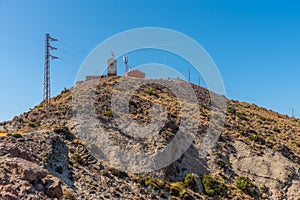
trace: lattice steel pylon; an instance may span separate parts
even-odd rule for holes
[[[53,47],[50,45],[50,41],[56,41],[58,40],[53,38],[49,35],[51,34],[46,34],[45,37],[45,58],[44,75],[44,93],[43,97],[45,108],[48,114],[49,108],[50,88],[50,58],[53,59],[57,59],[59,58],[50,54],[50,50],[57,50],[57,48]]]

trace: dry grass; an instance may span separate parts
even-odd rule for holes
[[[0,132],[0,137],[5,137],[6,136],[6,132]]]

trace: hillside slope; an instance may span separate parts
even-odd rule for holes
[[[111,110],[111,100],[113,88],[121,78],[112,78],[104,78],[95,84],[95,80],[81,83],[69,90],[65,89],[62,93],[50,100],[50,111],[48,116],[44,109],[43,103],[9,121],[0,123],[0,184],[1,192],[0,196],[4,199],[46,199],[50,197],[69,199],[173,199],[205,199],[209,198],[226,199],[300,199],[300,120],[283,115],[251,104],[228,100],[225,122],[222,132],[214,148],[204,158],[200,152],[203,136],[209,127],[209,121],[215,113],[213,108],[217,106],[211,98],[209,91],[193,84],[192,87],[197,97],[200,113],[197,133],[192,144],[186,152],[173,163],[157,171],[140,174],[128,173],[112,167],[109,160],[96,159],[89,151],[93,145],[87,144],[80,140],[73,118],[76,110],[72,101],[76,87],[87,88],[97,84],[95,91],[94,104],[98,121],[104,128],[111,141],[125,150],[132,149],[137,151],[142,150],[153,152],[166,146],[175,136],[183,116],[180,112],[180,106],[176,97],[169,89],[156,84],[143,86],[134,93],[129,102],[130,117],[140,124],[150,124],[149,110],[154,103],[165,106],[168,116],[164,127],[155,137],[141,141],[135,140],[114,127],[114,117]],[[180,81],[173,81],[172,84],[181,84]]]

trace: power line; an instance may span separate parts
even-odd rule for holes
[[[50,45],[50,41],[51,42],[57,41],[57,39],[51,37],[50,34],[46,34],[45,37],[45,57],[44,76],[44,91],[43,97],[45,104],[45,108],[48,114],[49,109],[49,105],[50,91],[50,57],[53,61],[53,59],[58,59],[58,57],[56,56],[51,55],[50,52],[52,50],[57,50],[57,48]]]
[[[60,51],[64,51],[70,54],[72,54],[78,56],[84,56],[84,58],[87,54],[87,52],[85,52],[77,48],[77,46],[74,46],[67,43],[65,41],[63,42],[59,40],[58,41],[61,46],[59,46],[60,50],[59,48]]]

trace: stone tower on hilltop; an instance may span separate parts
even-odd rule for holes
[[[107,66],[108,74],[109,78],[111,76],[117,76],[117,61],[114,57],[114,52],[111,53],[111,59],[110,57],[107,61]]]

